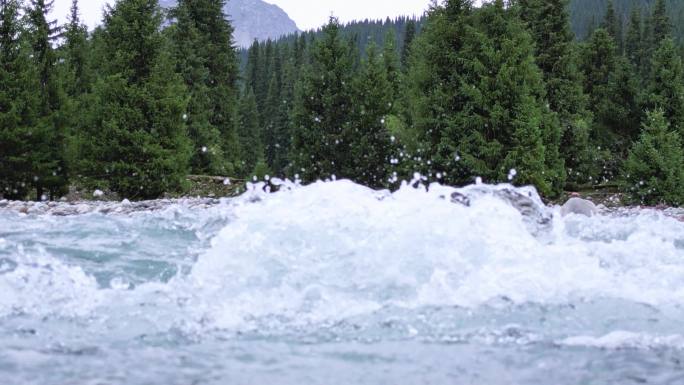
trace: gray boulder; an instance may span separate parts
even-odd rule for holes
[[[566,202],[561,208],[561,214],[563,217],[567,216],[571,214],[582,215],[586,216],[591,217],[597,214],[598,210],[596,206],[593,202],[577,197],[573,197]]]
[[[465,206],[470,208],[471,202],[485,196],[493,196],[505,202],[520,212],[528,231],[535,236],[547,233],[551,230],[553,221],[553,215],[551,211],[546,209],[541,200],[535,191],[517,188],[502,186],[469,186],[451,194],[451,202]]]

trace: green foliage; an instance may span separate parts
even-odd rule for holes
[[[180,77],[175,75],[169,47],[160,31],[162,16],[156,0],[122,0],[106,12],[103,42],[106,59],[106,65],[95,85],[91,105],[89,129],[81,133],[90,137],[84,153],[83,175],[124,196],[131,198],[156,198],[167,192],[181,189],[187,174],[191,150],[183,117],[187,107],[186,90]]]
[[[0,0],[0,189],[0,194],[7,198],[16,199],[22,199],[26,197],[33,183],[33,166],[29,157],[33,139],[33,133],[39,106],[34,90],[38,86],[36,73],[29,59],[31,51],[26,41],[20,33],[19,10],[20,4],[14,0]]]
[[[637,71],[641,72],[643,61],[642,59],[644,47],[643,34],[643,29],[640,8],[634,8],[630,16],[629,24],[627,34],[625,38],[625,54],[631,64],[635,67]]]
[[[675,130],[679,131],[680,135],[684,134],[684,76],[681,57],[678,53],[672,39],[664,39],[654,54],[652,61],[652,70],[647,89],[646,100],[647,107],[651,109],[659,108],[663,110],[665,117]]]
[[[187,112],[188,133],[193,144],[193,154],[191,165],[193,173],[206,173],[224,175],[232,170],[234,164],[239,161],[239,148],[236,130],[237,95],[235,91],[237,87],[238,71],[236,51],[231,45],[231,35],[233,30],[222,11],[226,0],[180,0],[176,8],[171,11],[171,15],[176,21],[168,33],[173,42],[176,70],[183,78],[190,96]]]
[[[632,203],[648,205],[664,204],[675,205],[684,205],[684,151],[681,138],[678,133],[669,126],[663,110],[659,109],[648,113],[640,140],[634,144],[624,165],[624,174],[623,189],[630,194]]]
[[[672,37],[672,26],[671,21],[668,15],[668,11],[666,8],[665,0],[656,0],[651,17],[650,22],[651,30],[650,35],[650,44],[655,47],[660,45],[661,42],[666,39]]]
[[[87,27],[81,23],[79,16],[78,0],[73,0],[69,20],[64,33],[65,40],[62,53],[68,72],[65,84],[67,94],[73,98],[77,98],[90,90],[92,79],[91,69],[89,65],[90,54],[88,44],[88,34]]]
[[[406,69],[408,65],[409,60],[411,53],[411,48],[414,40],[416,36],[416,24],[414,20],[410,20],[406,27],[404,38],[404,42],[403,47],[401,53],[401,63],[403,68]]]
[[[353,58],[349,51],[349,44],[340,36],[340,26],[336,18],[331,18],[324,30],[324,36],[315,42],[311,52],[311,63],[305,69],[297,85],[293,115],[293,147],[291,151],[291,159],[294,165],[294,172],[298,173],[304,182],[333,176],[350,178],[354,176],[351,158],[350,116],[354,102],[352,88],[353,78],[352,74]]]
[[[58,48],[57,53],[62,64],[60,66],[61,83],[65,94],[63,99],[62,110],[65,126],[65,139],[64,158],[70,178],[74,177],[73,173],[77,168],[80,157],[81,147],[78,134],[85,124],[81,112],[86,109],[87,95],[91,92],[93,80],[92,55],[89,44],[87,27],[81,23],[79,12],[79,5],[78,0],[73,0],[68,23],[64,28],[64,44]]]
[[[679,43],[684,36],[684,3],[674,0],[494,0],[477,9],[470,0],[435,1],[424,17],[357,21],[343,26],[333,19],[322,29],[253,44],[248,50],[237,51],[231,44],[232,27],[221,12],[225,0],[181,0],[165,21],[156,0],[121,0],[105,12],[104,25],[89,33],[78,18],[78,0],[72,0],[71,16],[59,40],[59,28],[47,18],[52,1],[34,0],[24,2],[16,0],[0,0],[0,195],[10,198],[59,198],[70,179],[93,188],[109,188],[129,198],[154,198],[168,192],[182,192],[187,173],[263,178],[267,175],[293,178],[297,174],[306,182],[337,175],[376,188],[392,187],[418,170],[431,181],[465,185],[481,175],[487,182],[509,182],[509,170],[516,169],[514,183],[535,185],[545,196],[557,196],[563,188],[612,180],[621,175],[639,175],[623,184],[641,201],[676,203],[676,174],[675,170],[684,127],[684,82]],[[643,128],[644,110],[653,110]],[[572,30],[578,32],[584,43],[577,43]]]
[[[568,171],[568,181],[576,183],[586,183],[593,173],[588,167],[591,163],[591,152],[589,148],[590,126],[593,118],[587,109],[587,99],[582,86],[582,74],[578,69],[578,60],[567,9],[568,0],[522,0],[518,2],[520,17],[527,23],[536,44],[536,61],[543,74],[546,88],[546,96],[551,110],[557,112],[561,127],[561,139],[560,152]]]
[[[618,20],[614,6],[612,0],[608,0],[606,12],[601,28],[605,29],[617,44],[617,45],[620,52],[623,41],[622,31],[623,23]]]
[[[386,51],[382,58],[378,57],[375,45],[369,45],[367,53],[367,58],[362,64],[361,70],[354,86],[355,99],[354,110],[352,117],[354,123],[350,125],[351,155],[354,179],[360,183],[375,188],[384,187],[388,185],[393,147],[391,136],[387,127],[387,120],[392,110],[395,97],[394,85],[390,77],[398,73],[398,62],[389,57],[396,53]]]
[[[469,1],[447,1],[445,5],[432,8],[422,34],[415,45],[417,49],[412,61],[410,77],[414,110],[412,114],[414,125],[420,136],[423,148],[421,154],[430,161],[423,163],[429,176],[442,175],[448,183],[469,183],[478,175],[489,181],[507,181],[510,169],[517,169],[518,183],[533,183],[545,194],[558,194],[564,183],[565,173],[558,152],[560,129],[555,114],[546,107],[544,85],[541,72],[535,63],[533,42],[525,27],[514,14],[505,9],[502,1],[496,1],[473,15]]]
[[[589,37],[597,26],[596,20],[604,20],[608,11],[608,3],[612,2],[616,19],[618,23],[617,27],[623,31],[627,31],[633,11],[637,10],[646,22],[644,37],[648,39],[654,39],[648,43],[653,44],[657,47],[662,39],[666,37],[673,37],[678,43],[684,41],[684,3],[680,0],[570,0],[569,8],[574,33],[581,41]],[[605,27],[605,24],[599,26]]]
[[[471,6],[469,2],[458,3],[458,10],[451,4],[451,12],[447,12],[445,7],[434,6],[429,10],[427,19],[421,34],[413,43],[409,67],[407,101],[413,135],[418,141],[416,153],[411,155],[414,160],[420,162],[424,159],[430,160],[430,165],[426,162],[412,166],[413,170],[433,175],[444,172],[448,172],[446,183],[468,183],[474,178],[477,158],[459,155],[459,144],[465,129],[475,129],[464,122],[464,105],[471,100],[472,88],[465,77],[477,68],[482,70],[482,66],[476,63],[471,66],[459,57],[467,42],[474,35],[474,31],[467,26],[467,20],[470,16]]]
[[[19,3],[14,1],[3,1],[0,5],[2,9],[2,62],[3,106],[2,140],[4,149],[0,153],[5,160],[0,177],[5,180],[5,195],[12,198],[25,198],[29,190],[34,190],[36,200],[59,196],[65,191],[68,182],[64,149],[65,137],[63,95],[57,63],[57,56],[52,46],[59,32],[54,23],[46,20],[53,3],[42,0],[33,0],[26,10],[27,30],[21,30],[18,18]]]
[[[258,162],[263,160],[263,156],[264,152],[262,138],[263,134],[260,131],[259,120],[256,101],[253,90],[249,88],[246,95],[241,98],[239,112],[238,131],[238,135],[242,152],[240,167],[241,174],[248,176],[253,170]]]
[[[253,181],[263,181],[271,174],[271,170],[263,159],[260,159],[256,164],[251,174],[251,178],[249,178]]]

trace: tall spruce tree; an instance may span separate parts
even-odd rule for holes
[[[66,96],[63,108],[66,124],[66,162],[68,170],[74,170],[77,165],[81,150],[78,132],[83,128],[84,120],[80,113],[85,109],[87,98],[92,86],[93,78],[93,69],[91,65],[92,54],[88,40],[88,33],[87,28],[81,21],[80,17],[78,0],[73,0],[67,25],[64,30],[64,43],[59,51],[60,59],[63,63],[62,67],[64,89]]]
[[[558,155],[560,128],[555,114],[546,106],[544,85],[541,72],[534,62],[534,44],[529,34],[515,13],[505,7],[502,0],[489,4],[473,15],[470,1],[448,1],[444,5],[431,8],[422,36],[418,38],[410,75],[414,103],[413,122],[421,135],[424,148],[420,156],[429,175],[445,174],[447,183],[470,183],[477,175],[492,181],[507,181],[510,169],[517,169],[518,183],[534,183],[545,195],[559,194],[565,179],[562,161]]]
[[[90,114],[89,130],[84,132],[89,144],[84,151],[83,174],[91,179],[95,185],[109,188],[126,197],[134,199],[159,197],[166,192],[178,191],[182,188],[188,171],[191,149],[183,116],[186,112],[187,104],[186,90],[180,77],[174,74],[174,67],[169,45],[161,33],[163,16],[156,0],[120,0],[115,6],[106,8],[102,41],[105,67],[100,69],[100,77],[95,85]]]
[[[386,187],[390,176],[390,168],[392,153],[392,146],[391,136],[387,128],[388,118],[393,108],[394,91],[392,83],[388,77],[387,56],[379,57],[375,44],[371,43],[367,50],[366,60],[362,62],[361,70],[355,82],[355,99],[353,118],[350,134],[354,179],[358,182],[373,188]]]
[[[223,13],[225,0],[180,0],[170,15],[177,21],[171,33],[174,46],[177,68],[190,92],[190,101],[187,115],[189,132],[193,145],[192,171],[198,173],[229,174],[235,173],[234,166],[239,160],[239,150],[236,130],[238,66],[236,53],[231,42],[233,29]]]
[[[473,111],[481,111],[480,119],[484,125],[478,138],[484,138],[485,142],[471,150],[475,154],[488,143],[495,142],[504,148],[501,154],[482,152],[479,158],[488,162],[487,168],[492,170],[493,180],[506,181],[511,169],[517,170],[516,183],[533,184],[546,195],[558,195],[562,191],[566,177],[563,162],[559,154],[561,134],[556,114],[551,111],[545,100],[546,93],[542,73],[535,63],[533,40],[515,13],[505,8],[503,0],[496,0],[490,5],[485,5],[477,15],[477,28],[485,33],[488,41],[482,51],[480,62],[490,70],[490,80],[475,85],[482,95]]]
[[[33,180],[37,200],[50,198],[54,199],[66,193],[68,181],[66,159],[66,124],[64,106],[65,98],[60,77],[60,72],[57,66],[57,55],[52,45],[61,36],[61,28],[57,26],[57,21],[48,21],[53,5],[53,1],[39,0],[31,0],[27,13],[29,21],[29,33],[32,49],[32,63],[35,67],[38,75],[39,107],[36,124],[33,128],[32,149],[29,156],[32,164]]]
[[[604,115],[613,113],[606,106],[613,96],[610,90],[610,81],[617,68],[618,60],[615,41],[604,28],[596,29],[583,49],[581,68],[584,75],[584,89],[590,99],[590,106],[595,118],[594,143],[598,140],[598,146],[607,145],[614,142],[612,127],[607,123],[608,117]]]
[[[304,71],[297,85],[293,115],[293,145],[291,156],[294,168],[292,174],[299,174],[302,180],[309,181],[333,176],[342,177],[354,177],[350,145],[350,117],[353,105],[352,80],[353,57],[349,51],[350,44],[343,39],[340,33],[340,24],[336,18],[331,17],[328,24],[323,29],[321,38],[315,42],[310,52],[312,62]]]
[[[672,26],[670,17],[668,15],[667,5],[665,0],[656,0],[651,17],[650,22],[651,31],[650,36],[650,42],[654,50],[658,47],[663,40],[672,37]]]
[[[623,51],[622,50],[623,37],[622,34],[622,21],[618,17],[615,10],[614,4],[612,0],[608,0],[606,12],[601,28],[605,29],[608,33],[615,41],[619,52]]]
[[[396,35],[393,29],[390,29],[386,34],[382,54],[382,61],[385,69],[387,81],[389,82],[391,89],[392,96],[389,98],[388,103],[394,104],[396,95],[398,95],[401,85],[401,64],[400,59],[397,53]]]
[[[640,108],[639,81],[639,76],[634,66],[625,58],[615,54],[616,44],[614,40],[605,29],[597,29],[584,47],[582,69],[585,76],[585,90],[590,97],[592,111],[595,117],[592,142],[596,148],[596,156],[595,163],[602,178],[609,180],[614,178],[619,172],[620,162],[632,142],[638,134],[642,115]]]
[[[68,96],[73,99],[78,97],[88,91],[92,80],[89,67],[88,34],[87,27],[81,22],[79,11],[79,0],[72,0],[72,5],[70,9],[69,20],[66,26],[64,36],[65,39],[63,48],[65,61],[68,68],[68,78],[65,85]]]
[[[550,108],[557,113],[561,124],[562,136],[560,150],[568,171],[568,181],[576,183],[585,183],[592,174],[590,170],[592,161],[589,146],[589,133],[592,117],[587,108],[587,98],[583,91],[581,73],[578,67],[578,59],[569,17],[567,0],[519,0],[519,15],[528,25],[536,44],[536,60],[543,73]]]
[[[639,73],[642,71],[642,59],[644,47],[641,13],[640,8],[634,7],[631,13],[627,34],[625,40],[625,54],[629,61]]]
[[[251,87],[247,87],[242,97],[240,102],[238,128],[238,135],[242,151],[241,162],[241,175],[250,176],[254,172],[258,163],[264,159],[264,145],[262,139],[263,135],[260,128],[258,112],[256,100],[254,93]]]
[[[643,46],[643,55],[642,60],[643,62],[641,75],[643,79],[648,79],[652,77],[652,67],[651,62],[656,51],[664,40],[672,37],[672,25],[669,17],[665,0],[656,0],[650,16],[646,19],[644,27]]]
[[[244,82],[246,88],[251,88],[253,93],[257,89],[260,79],[263,74],[261,70],[260,45],[259,41],[255,40],[253,44],[248,48],[247,55],[247,60],[246,67],[244,71]]]
[[[680,135],[670,127],[663,110],[658,109],[647,114],[640,140],[634,144],[624,165],[624,176],[623,189],[631,199],[632,203],[650,205],[660,204],[679,205],[684,204],[684,147]]]
[[[409,120],[417,142],[415,153],[409,155],[416,163],[409,168],[433,176],[449,171],[445,183],[466,183],[472,181],[475,176],[477,159],[469,154],[459,154],[461,141],[466,131],[476,129],[482,126],[469,124],[463,113],[466,106],[475,96],[467,76],[482,65],[462,59],[462,52],[475,33],[468,24],[473,5],[467,0],[451,0],[442,5],[433,4],[428,11],[426,20],[421,33],[413,43],[408,76],[409,84],[406,103],[410,109]]]
[[[407,68],[409,63],[409,59],[411,55],[411,50],[413,42],[416,36],[416,23],[412,18],[407,22],[403,41],[403,45],[401,53],[401,61],[402,67],[405,71]]]
[[[266,162],[272,169],[275,165],[280,143],[281,133],[283,129],[281,119],[281,87],[278,70],[271,73],[266,101],[264,107],[263,122],[262,126],[263,136],[263,140],[266,156]]]
[[[680,135],[684,135],[684,71],[681,57],[678,53],[673,40],[668,38],[662,41],[662,42],[654,54],[651,65],[651,76],[648,82],[647,92],[645,98],[647,108],[652,109],[662,109],[665,117],[674,130],[678,130]]]
[[[268,160],[268,165],[274,174],[280,176],[284,176],[289,164],[289,155],[291,143],[291,123],[290,116],[292,111],[293,105],[295,82],[299,75],[299,71],[297,67],[297,54],[295,51],[293,57],[288,57],[288,52],[284,52],[280,88],[277,93],[279,98],[270,103],[276,106],[274,110],[275,118],[273,119],[274,123],[273,136],[271,140],[273,149],[271,156]],[[275,98],[276,92],[272,92],[272,98]]]
[[[632,142],[638,139],[641,129],[641,122],[643,119],[643,114],[641,110],[640,89],[640,80],[636,68],[624,57],[618,57],[616,63],[614,72],[611,73],[607,87],[607,94],[611,96],[605,99],[605,103],[601,105],[602,109],[598,114],[606,125],[615,132],[617,148],[621,156],[625,154]]]
[[[39,88],[37,72],[28,57],[32,54],[30,44],[24,38],[19,18],[20,4],[18,0],[0,0],[0,196],[11,199],[25,199],[33,184],[35,174],[30,156],[33,149],[34,129],[39,111],[39,99],[35,90]]]

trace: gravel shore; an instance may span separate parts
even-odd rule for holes
[[[46,215],[63,216],[80,215],[93,213],[108,214],[128,214],[136,212],[162,210],[174,205],[178,205],[190,208],[203,209],[209,208],[220,204],[222,200],[214,198],[183,198],[179,199],[165,199],[146,201],[132,202],[125,200],[118,202],[105,201],[45,202],[16,201],[0,200],[0,212],[5,211],[10,211],[32,215]]]

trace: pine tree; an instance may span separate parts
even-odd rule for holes
[[[264,146],[262,140],[263,135],[260,129],[258,112],[256,100],[253,90],[251,88],[247,88],[240,101],[238,129],[238,134],[242,151],[241,162],[241,174],[248,176],[254,171],[258,163],[264,160]]]
[[[574,36],[571,30],[567,8],[568,4],[567,0],[519,0],[520,16],[528,25],[536,44],[536,60],[543,73],[550,109],[558,114],[561,126],[562,134],[560,150],[568,171],[569,182],[584,183],[590,178],[591,153],[589,149],[589,128],[593,119],[587,108],[587,98],[583,91],[581,73],[578,68],[578,59],[575,51]]]
[[[190,164],[192,172],[198,174],[224,175],[227,173],[220,133],[219,129],[211,123],[213,109],[210,97],[209,71],[207,67],[207,37],[201,34],[194,19],[187,1],[181,1],[176,8],[172,10],[170,16],[176,20],[176,24],[166,31],[173,42],[174,58],[176,62],[176,71],[184,80],[190,96],[185,117],[189,137],[193,144],[193,153]]]
[[[409,85],[405,103],[409,106],[412,134],[408,135],[417,138],[416,153],[410,155],[415,162],[411,171],[420,171],[427,176],[434,176],[448,172],[445,182],[455,184],[471,182],[476,175],[477,159],[467,154],[459,154],[459,144],[464,136],[464,131],[479,128],[483,124],[468,124],[462,112],[475,96],[467,75],[483,67],[478,63],[468,66],[469,62],[462,60],[461,53],[469,39],[473,38],[474,32],[467,25],[472,10],[471,1],[456,1],[452,0],[441,6],[433,4],[428,12],[426,21],[421,33],[413,43],[408,76]]]
[[[89,130],[83,133],[88,137],[84,155],[83,174],[91,179],[100,188],[107,187],[130,199],[155,198],[166,192],[178,191],[182,188],[188,171],[191,148],[183,118],[187,107],[187,94],[181,78],[174,74],[174,67],[169,45],[160,31],[163,17],[156,0],[120,0],[113,8],[109,6],[105,14],[102,41],[105,63],[95,87],[90,114]]]
[[[322,29],[323,36],[315,42],[311,50],[311,63],[305,70],[297,85],[293,115],[293,148],[290,156],[294,166],[293,173],[298,173],[303,181],[309,181],[334,176],[347,178],[353,176],[350,151],[350,124],[349,120],[354,102],[352,98],[352,77],[353,57],[349,51],[349,44],[340,36],[340,25],[337,19],[331,17],[329,23]]]
[[[625,42],[625,54],[631,63],[639,73],[642,69],[643,43],[643,34],[640,8],[636,7],[633,9],[630,17],[629,26]]]
[[[288,59],[284,59],[281,84],[277,106],[273,143],[274,150],[272,159],[269,160],[269,165],[275,175],[284,176],[290,162],[289,156],[291,145],[291,122],[290,117],[292,110],[295,91],[295,82],[298,77],[298,69],[296,66],[296,55]]]
[[[91,66],[92,55],[89,44],[87,27],[80,20],[78,0],[73,0],[68,22],[64,29],[64,44],[60,48],[58,54],[62,63],[63,81],[64,91],[66,95],[62,109],[66,123],[65,135],[66,139],[66,152],[65,157],[68,170],[75,170],[79,161],[81,149],[81,144],[79,140],[79,134],[84,122],[81,112],[86,109],[87,98],[92,86],[94,72]]]
[[[516,183],[533,184],[546,195],[558,195],[562,190],[566,177],[563,162],[559,154],[561,134],[556,115],[545,104],[545,91],[542,72],[535,64],[533,40],[515,14],[505,9],[503,0],[496,0],[492,5],[484,6],[479,15],[478,27],[488,35],[489,43],[483,51],[484,56],[481,60],[485,68],[493,69],[492,79],[481,88],[484,104],[476,107],[476,111],[486,111],[484,115],[484,128],[481,135],[489,142],[492,138],[503,147],[503,158],[489,160],[494,180],[503,181],[507,180],[510,169],[517,169]],[[481,158],[486,159],[493,154],[482,153]],[[477,153],[477,148],[472,148],[473,153]]]
[[[638,73],[635,67],[624,57],[618,57],[614,70],[610,76],[607,87],[607,95],[610,95],[601,106],[604,109],[597,114],[602,117],[603,121],[616,135],[616,142],[620,155],[624,154],[633,141],[637,140],[640,132],[641,122],[643,118],[641,110],[639,89],[640,86]]]
[[[608,0],[606,13],[601,27],[607,31],[610,36],[614,39],[617,44],[618,51],[621,52],[622,42],[622,22],[618,18],[615,11],[614,5],[612,0]]]
[[[624,165],[624,174],[623,190],[628,192],[633,203],[651,205],[659,204],[680,205],[684,204],[684,152],[681,138],[677,132],[670,127],[663,111],[658,109],[647,114],[640,140],[634,144]]]
[[[402,67],[405,71],[408,68],[409,60],[410,55],[411,57],[411,50],[413,42],[416,36],[416,24],[414,20],[410,19],[407,23],[404,37],[403,41],[403,45],[401,53],[401,61]]]
[[[394,105],[396,96],[399,94],[401,85],[401,66],[400,59],[397,54],[396,41],[396,37],[394,30],[390,29],[386,34],[382,54],[382,59],[386,74],[387,81],[389,82],[391,90],[391,95],[387,102]]]
[[[25,199],[34,181],[33,165],[30,158],[33,141],[33,132],[39,110],[39,99],[35,90],[39,87],[37,72],[30,61],[31,49],[27,41],[22,38],[19,16],[20,4],[17,0],[0,0],[0,164],[0,195],[10,199]]]
[[[69,78],[66,84],[66,90],[69,97],[76,98],[85,93],[89,90],[92,81],[88,61],[89,57],[88,46],[88,34],[87,27],[80,21],[78,0],[72,0],[72,5],[70,10],[69,21],[65,30],[64,56],[69,73]]]
[[[668,12],[665,0],[656,0],[650,20],[651,31],[650,36],[650,43],[654,49],[660,46],[661,42],[666,39],[672,37],[672,26],[671,21],[668,15]]]
[[[642,67],[641,75],[644,80],[650,79],[653,75],[651,71],[653,68],[651,64],[656,51],[664,40],[672,37],[672,25],[668,13],[665,0],[656,0],[651,15],[646,19],[644,27]]]
[[[563,163],[558,154],[560,130],[556,116],[546,105],[542,75],[534,60],[534,45],[530,35],[514,13],[504,7],[503,0],[486,5],[473,15],[468,1],[456,1],[432,8],[423,32],[416,42],[420,50],[413,59],[410,76],[415,109],[413,113],[414,124],[422,134],[423,150],[420,157],[427,160],[428,175],[447,174],[445,181],[449,183],[470,183],[476,175],[491,181],[508,181],[509,170],[515,168],[518,172],[517,182],[535,184],[544,194],[553,195],[558,194],[564,183]]]
[[[390,176],[389,170],[392,153],[392,145],[391,136],[387,128],[387,120],[392,110],[393,94],[393,85],[388,78],[387,63],[387,57],[379,58],[377,52],[377,48],[372,42],[367,49],[366,59],[362,64],[361,70],[355,82],[355,98],[351,140],[354,180],[367,186],[375,188],[386,187]]]
[[[266,156],[266,162],[270,168],[274,168],[280,144],[279,143],[282,131],[280,110],[281,90],[277,72],[273,72],[270,77],[269,85],[264,109],[262,129],[263,133],[263,140]]]
[[[651,65],[652,69],[647,89],[646,100],[646,104],[647,108],[652,109],[660,108],[673,129],[679,131],[680,135],[684,135],[684,76],[681,57],[678,53],[673,40],[668,38],[663,41],[654,54]]]
[[[582,71],[585,77],[584,84],[584,89],[590,99],[590,105],[595,117],[599,132],[595,132],[598,136],[604,138],[601,144],[611,142],[609,128],[605,124],[605,116],[602,115],[607,109],[603,106],[612,98],[609,87],[610,80],[613,74],[616,70],[618,59],[616,55],[616,45],[613,39],[605,29],[600,28],[595,31],[583,49],[582,62]]]
[[[261,71],[260,48],[260,44],[258,40],[255,40],[253,44],[248,48],[246,68],[244,72],[245,81],[245,87],[250,88],[254,91],[257,87],[260,79],[263,75]]]
[[[234,164],[238,162],[239,154],[237,135],[235,129],[237,109],[237,87],[238,69],[236,51],[231,45],[232,28],[222,11],[226,0],[180,0],[170,15],[177,21],[171,33],[177,65],[177,70],[184,79],[191,96],[187,116],[190,137],[194,144],[192,163],[193,172],[199,173],[230,174],[234,172]]]
[[[39,0],[31,0],[30,7],[27,11],[29,23],[33,62],[37,72],[38,78],[39,105],[38,120],[33,128],[32,143],[32,150],[29,155],[32,164],[33,180],[37,200],[59,197],[66,192],[68,183],[66,159],[66,139],[64,109],[64,96],[57,61],[57,55],[52,44],[58,39],[62,29],[56,26],[56,21],[47,21],[53,6],[53,1]]]
[[[259,68],[260,75],[257,79],[254,90],[260,118],[260,122],[263,127],[266,123],[267,118],[266,113],[266,101],[268,97],[268,91],[272,73],[272,69],[274,66],[274,54],[273,43],[270,39],[261,45]]]

